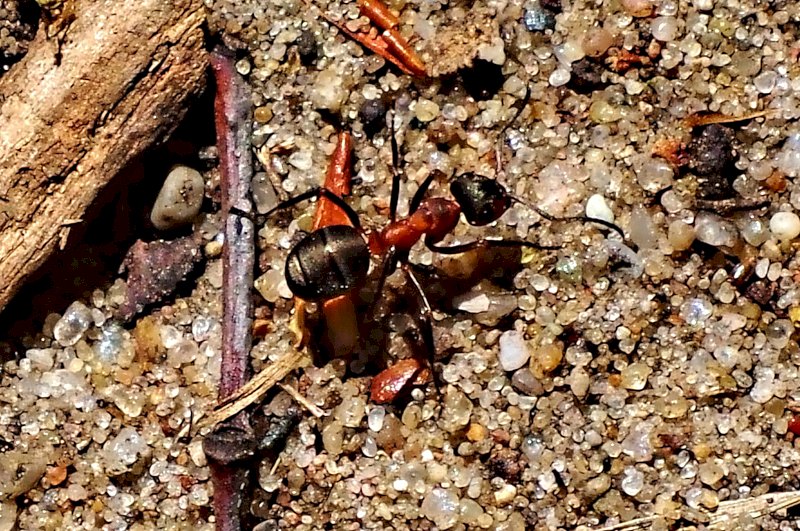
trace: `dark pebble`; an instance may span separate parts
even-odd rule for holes
[[[569,82],[568,87],[580,93],[589,93],[602,88],[604,84],[602,80],[603,67],[596,62],[588,58],[584,58],[572,64],[572,74]]]
[[[771,282],[763,280],[758,280],[749,285],[746,290],[745,293],[752,301],[761,306],[766,306],[771,299],[775,291],[775,285]]]
[[[549,10],[538,6],[534,8],[526,10],[523,16],[523,22],[527,30],[533,32],[542,32],[548,29],[553,30],[556,23],[555,14]]]
[[[734,133],[732,129],[718,124],[712,124],[703,128],[699,135],[695,136],[688,149],[690,169],[697,175],[700,187],[698,192],[702,198],[721,199],[732,197],[735,193],[732,187],[732,182],[738,173],[735,167],[736,155],[733,147]]]
[[[359,116],[363,124],[364,130],[368,136],[372,136],[383,128],[385,121],[385,117],[388,109],[386,103],[382,98],[370,100],[365,100],[359,111]]]
[[[460,73],[467,93],[476,100],[484,100],[491,99],[500,89],[505,81],[502,72],[502,67],[494,63],[480,59],[475,59],[472,66],[461,70]]]
[[[560,13],[562,10],[562,0],[540,0],[540,5],[544,8],[553,12],[554,13]]]
[[[318,44],[312,31],[304,29],[298,38],[297,45],[298,54],[303,64],[307,65],[312,63],[318,57]]]
[[[487,466],[492,475],[498,477],[502,478],[508,482],[515,483],[519,480],[522,470],[520,463],[520,456],[518,452],[508,448],[502,448],[493,452],[488,461]]]

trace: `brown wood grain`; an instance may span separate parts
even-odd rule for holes
[[[63,29],[59,38],[47,37],[41,27],[24,59],[0,79],[0,311],[40,264],[58,249],[59,238],[69,225],[79,220],[98,193],[130,160],[155,143],[165,138],[180,121],[190,100],[204,89],[207,61],[203,40],[204,9],[200,0],[74,0],[74,20]]]

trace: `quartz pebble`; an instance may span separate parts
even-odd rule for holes
[[[504,371],[514,371],[524,366],[530,357],[530,350],[522,334],[522,333],[512,330],[503,333],[500,337],[499,342],[500,346],[499,357],[499,362]]]
[[[197,217],[201,207],[204,193],[204,182],[200,173],[196,170],[187,166],[178,165],[171,169],[157,197],[150,216],[153,226],[160,230],[169,230],[183,226],[189,223]]]
[[[91,312],[89,308],[80,302],[73,302],[67,309],[62,317],[56,324],[53,330],[54,336],[60,345],[65,346],[71,346],[78,342],[82,336],[88,329],[92,322]]]
[[[780,240],[791,240],[800,235],[800,217],[796,214],[792,212],[779,212],[774,214],[770,220],[769,227],[773,235]]]
[[[678,29],[677,21],[674,17],[668,16],[663,17],[657,17],[651,21],[651,32],[654,38],[660,41],[667,42],[675,40]]]
[[[600,194],[591,195],[587,201],[585,210],[586,216],[603,220],[613,224],[615,218],[612,210],[608,205],[604,197]]]
[[[440,529],[449,529],[455,525],[459,521],[460,509],[459,498],[451,489],[434,488],[424,497],[421,507],[421,511],[422,515],[429,519]]]

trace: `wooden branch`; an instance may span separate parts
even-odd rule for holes
[[[207,62],[201,26],[205,16],[201,0],[74,0],[74,18],[57,37],[49,38],[40,29],[25,58],[0,79],[0,259],[0,311],[28,277],[56,248],[63,225],[81,217],[101,189],[135,156],[170,133],[181,120],[189,100],[203,90]]]

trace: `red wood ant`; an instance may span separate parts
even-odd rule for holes
[[[450,184],[451,198],[426,196],[431,184],[441,172],[432,172],[417,189],[409,204],[409,215],[399,220],[397,215],[401,178],[397,141],[392,130],[391,137],[393,171],[389,223],[379,231],[368,231],[362,227],[358,215],[340,195],[324,187],[316,187],[280,203],[264,215],[269,216],[277,211],[290,208],[306,200],[324,198],[337,206],[346,216],[350,224],[323,226],[306,235],[292,248],[286,260],[285,275],[288,287],[296,297],[311,302],[324,302],[350,293],[366,284],[371,257],[382,257],[383,265],[375,293],[380,294],[387,278],[399,265],[415,290],[419,303],[420,330],[437,390],[439,386],[433,366],[435,352],[431,306],[420,281],[410,266],[409,251],[421,239],[431,251],[443,254],[459,254],[481,247],[524,247],[549,250],[558,248],[522,240],[500,240],[480,239],[461,244],[446,246],[439,243],[456,228],[462,213],[471,226],[484,226],[496,221],[516,202],[524,204],[550,221],[580,221],[597,223],[624,235],[619,227],[604,220],[583,216],[556,218],[512,195],[494,179],[474,173],[460,174]]]

